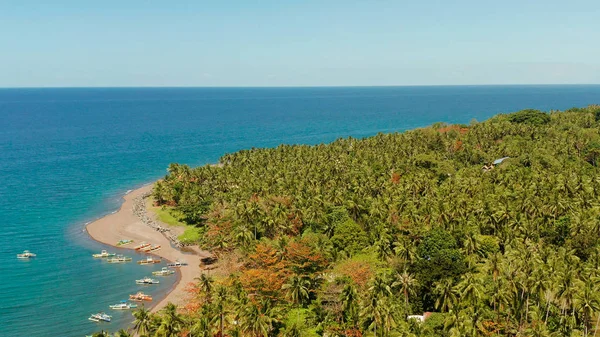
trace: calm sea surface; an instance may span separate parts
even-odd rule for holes
[[[546,110],[600,103],[600,86],[461,86],[453,87],[309,88],[230,88],[0,89],[0,284],[0,336],[81,336],[104,328],[113,332],[131,322],[131,312],[113,312],[114,320],[109,324],[99,324],[86,320],[92,312],[109,311],[108,307],[141,288],[133,281],[162,266],[144,267],[133,264],[111,265],[91,258],[91,254],[102,249],[115,250],[92,241],[83,230],[85,223],[118,209],[123,195],[129,190],[163,176],[169,163],[176,162],[198,165],[215,162],[222,154],[250,147],[269,147],[281,144],[313,144],[332,141],[339,137],[365,137],[381,132],[400,131],[430,124],[438,121],[467,123],[474,119],[484,120],[497,113],[529,108]],[[163,294],[173,285],[174,279],[162,278],[160,286],[143,289],[156,296]],[[15,255],[25,249],[33,250],[39,257],[31,261],[18,261]]]

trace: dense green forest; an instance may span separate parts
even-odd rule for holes
[[[136,312],[136,330],[147,336],[429,336],[593,336],[600,317],[600,181],[598,165],[600,158],[600,106],[548,112],[525,110],[466,125],[439,124],[402,133],[382,134],[363,139],[345,138],[317,146],[283,145],[270,149],[250,149],[222,156],[220,165],[195,168],[172,163],[167,176],[155,185],[153,195],[157,204],[177,211],[183,221],[197,226],[201,236],[200,245],[222,257],[234,258],[239,268],[227,275],[202,277],[192,290],[190,304],[178,311],[172,307],[156,317],[143,311]],[[494,160],[507,157],[502,163],[492,166]],[[408,315],[424,315],[425,321]]]

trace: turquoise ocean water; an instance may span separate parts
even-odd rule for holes
[[[111,265],[91,259],[91,254],[102,249],[115,250],[92,241],[83,230],[85,223],[118,209],[123,195],[129,190],[163,176],[169,163],[176,162],[198,165],[215,162],[224,153],[252,147],[269,147],[281,144],[315,144],[346,136],[363,137],[382,132],[400,131],[430,124],[438,121],[467,123],[474,119],[483,120],[499,112],[508,112],[524,108],[559,109],[600,103],[600,86],[460,86],[452,87],[310,88],[228,88],[12,89],[0,89],[0,273],[0,336],[80,336],[102,329],[115,331],[131,322],[130,312],[113,312],[114,320],[111,324],[99,324],[88,321],[90,313],[103,310],[141,288],[133,280],[146,275],[155,268],[131,264]],[[159,298],[174,284],[172,277],[146,291]],[[29,248],[39,255],[34,261],[18,261],[15,254]]]

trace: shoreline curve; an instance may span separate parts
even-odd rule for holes
[[[86,231],[93,240],[117,248],[134,250],[135,245],[144,241],[149,243],[161,245],[161,249],[150,254],[171,262],[178,260],[187,262],[189,265],[176,269],[177,280],[171,289],[169,289],[164,297],[158,301],[154,301],[148,306],[152,312],[156,312],[164,307],[170,302],[180,306],[184,305],[188,295],[185,291],[186,286],[201,274],[200,263],[200,258],[211,256],[207,251],[203,254],[187,254],[171,246],[171,242],[164,235],[145,224],[133,211],[136,198],[150,191],[155,183],[151,183],[134,190],[130,190],[123,197],[124,201],[118,210],[103,217],[89,223],[85,227]],[[133,239],[134,243],[127,246],[116,246],[116,242],[123,239]]]

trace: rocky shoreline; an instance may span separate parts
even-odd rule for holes
[[[178,240],[177,235],[168,228],[166,228],[157,223],[152,217],[148,215],[146,204],[146,198],[149,198],[152,194],[151,190],[140,195],[133,200],[133,212],[144,224],[157,231],[161,233],[173,244],[179,248],[186,246],[187,245]]]

